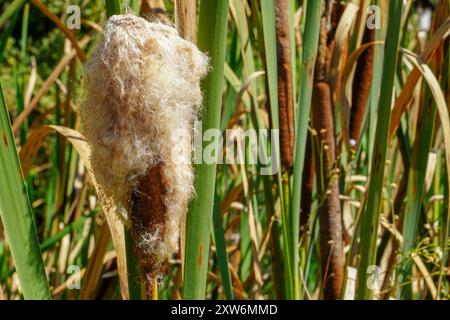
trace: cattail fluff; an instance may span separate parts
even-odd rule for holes
[[[202,101],[200,81],[208,72],[208,59],[195,45],[181,38],[173,27],[149,21],[131,14],[110,16],[104,31],[104,35],[87,64],[85,75],[85,97],[79,112],[91,150],[92,167],[100,189],[100,198],[105,205],[114,209],[132,229],[138,255],[143,264],[158,264],[178,250],[179,223],[186,210],[188,202],[194,193],[193,182],[194,175],[190,160],[193,126],[198,116]],[[141,195],[141,203],[136,206],[136,194]],[[142,188],[150,192],[144,195]],[[144,218],[139,215],[146,211]]]

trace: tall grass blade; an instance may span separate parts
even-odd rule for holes
[[[109,17],[113,15],[116,15],[121,13],[121,1],[119,0],[105,0],[105,5],[106,9],[107,17]]]
[[[10,17],[14,15],[26,1],[27,0],[16,0],[12,2],[0,16],[0,28],[8,21]]]
[[[186,235],[184,287],[183,286],[184,299],[204,299],[205,295],[207,271],[214,199],[216,174],[216,165],[203,163],[195,166],[195,186],[197,197],[192,201],[187,218]],[[224,77],[224,67],[226,48],[226,43],[228,8],[229,4],[228,0],[217,1],[201,0],[198,39],[198,47],[204,52],[208,53],[210,58],[211,70],[207,77],[203,80],[202,85],[204,95],[204,110],[202,120],[202,132],[212,128],[219,128],[220,123],[222,88]]]
[[[395,73],[391,71],[396,69],[400,35],[400,26],[402,14],[403,2],[400,0],[391,0],[389,3],[389,14],[386,41],[386,48],[384,64],[382,76],[380,96],[378,107],[378,117],[372,162],[372,170],[370,174],[367,198],[361,221],[361,245],[360,250],[361,258],[358,275],[358,286],[356,296],[359,299],[372,299],[372,291],[367,284],[368,272],[368,266],[375,265],[376,253],[376,243],[378,231],[378,222],[380,213],[385,170],[385,166],[388,143],[388,136],[390,121],[391,105],[393,94]]]
[[[322,0],[307,1],[306,16],[306,21],[304,35],[304,40],[301,75],[300,76],[299,109],[296,122],[296,131],[294,162],[293,185],[291,205],[291,233],[293,246],[292,250],[294,259],[293,264],[293,270],[298,274],[299,262],[299,254],[297,248],[299,236],[301,199],[302,187],[302,177],[304,165],[308,126],[311,106],[315,65],[319,39],[320,28],[319,28],[322,11]]]
[[[8,40],[12,33],[14,29],[19,15],[19,11],[16,11],[16,12],[12,17],[7,26],[3,32],[0,38],[0,64],[2,64],[5,58],[5,53]]]
[[[445,158],[447,179],[447,183],[450,183],[450,117],[448,113],[448,105],[438,81],[432,71],[430,67],[422,62],[419,57],[406,50],[402,51],[406,53],[406,56],[416,67],[420,71],[427,83],[432,94],[437,111],[439,115],[443,132],[443,136],[445,149]],[[448,253],[448,242],[449,228],[448,223],[450,215],[450,208],[447,204],[447,214],[445,220],[447,223],[442,227],[444,235],[443,239],[442,248],[444,255],[441,261],[441,272],[444,269],[445,257]],[[411,239],[404,239],[404,250],[406,251],[411,248],[415,230],[411,227],[406,226],[405,229],[406,233],[404,235],[411,237]],[[450,198],[450,189],[447,188],[447,199]],[[401,289],[399,295],[402,299],[405,296]],[[413,221],[409,221],[413,226],[417,226],[417,223]],[[441,278],[439,280],[439,288],[441,285]],[[413,196],[417,197],[417,194]],[[440,272],[440,278],[442,276]],[[407,267],[408,272],[409,267]]]
[[[214,205],[213,216],[214,235],[216,250],[217,258],[220,270],[225,295],[228,300],[233,300],[234,296],[232,288],[232,283],[231,278],[230,271],[228,266],[229,262],[227,251],[225,236],[225,231],[223,227],[223,223],[218,199],[216,196],[216,205]]]
[[[0,149],[0,185],[1,189],[0,198],[0,214],[9,243],[14,262],[25,299],[49,299],[51,298],[41,253],[33,215],[15,145],[14,137],[12,133],[10,122],[2,87],[0,86],[0,134],[1,138]]]

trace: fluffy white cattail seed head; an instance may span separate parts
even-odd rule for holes
[[[158,23],[153,23],[131,14],[112,16],[107,22],[103,37],[86,66],[85,79],[85,96],[80,110],[80,114],[87,139],[90,145],[93,170],[100,189],[101,199],[105,205],[115,208],[127,222],[130,218],[130,193],[134,191],[140,178],[147,174],[151,168],[157,165],[161,167],[165,189],[161,199],[165,207],[165,223],[164,232],[160,230],[145,230],[140,245],[160,258],[165,258],[177,249],[180,219],[186,212],[186,206],[193,193],[193,170],[191,164],[176,159],[177,154],[171,151],[176,147],[182,151],[178,157],[190,158],[193,122],[197,119],[202,100],[200,81],[208,72],[208,59],[195,45],[181,38],[173,27]],[[184,140],[174,139],[174,132],[185,132]]]

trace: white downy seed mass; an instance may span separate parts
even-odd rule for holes
[[[202,101],[200,81],[208,72],[208,59],[195,45],[179,37],[175,28],[157,22],[153,23],[131,14],[111,16],[106,25],[103,37],[87,64],[85,74],[85,95],[80,110],[80,114],[86,136],[90,146],[93,170],[100,189],[100,197],[103,204],[114,209],[128,223],[130,218],[129,195],[136,186],[139,179],[158,163],[163,164],[164,181],[167,187],[163,201],[167,211],[166,231],[164,235],[157,230],[142,237],[146,250],[157,255],[160,259],[164,259],[177,250],[180,220],[186,212],[188,202],[194,193],[193,182],[194,176],[191,164],[177,158],[174,148],[180,149],[179,158],[190,158],[193,124],[198,117]],[[176,131],[186,133],[182,139],[173,139]]]

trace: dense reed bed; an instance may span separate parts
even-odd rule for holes
[[[0,2],[0,299],[434,299],[449,299],[450,280],[449,237],[450,164],[450,0],[274,0],[172,1],[134,0],[78,1],[10,0]]]

